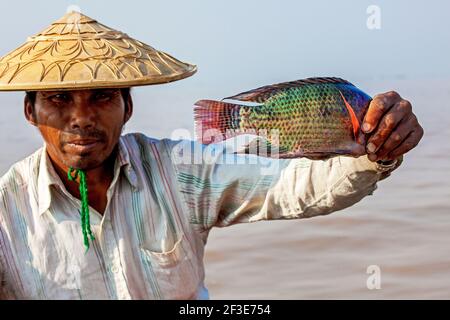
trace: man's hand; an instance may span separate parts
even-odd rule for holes
[[[404,154],[414,148],[419,142],[423,136],[424,130],[418,122],[417,118],[412,111],[412,107],[410,102],[401,98],[397,92],[392,91],[382,94],[376,95],[371,102],[364,119],[362,129],[368,136],[366,148],[370,161],[387,160],[393,160]]]

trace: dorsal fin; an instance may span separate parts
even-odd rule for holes
[[[347,84],[352,85],[351,83],[345,80],[340,78],[330,77],[313,77],[315,78],[310,78],[287,82],[281,83],[265,86],[238,94],[230,97],[225,98],[222,100],[229,99],[244,101],[249,101],[263,103],[268,99],[282,90],[295,87],[300,87],[306,85],[331,83],[336,84]]]

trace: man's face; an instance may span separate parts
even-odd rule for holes
[[[27,97],[25,101],[25,113],[27,120],[39,129],[47,145],[47,150],[51,159],[63,168],[72,167],[85,170],[93,169],[101,165],[111,154],[118,142],[123,126],[132,115],[132,102],[129,96],[126,103],[119,89],[99,89],[97,90],[55,91],[37,92],[34,107]]]

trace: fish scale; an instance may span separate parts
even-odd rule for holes
[[[307,157],[314,159],[324,159],[338,155],[358,156],[365,153],[365,136],[360,129],[360,125],[367,110],[371,97],[347,81],[339,78],[309,78],[305,79],[265,86],[225,98],[240,101],[257,102],[261,105],[254,106],[211,100],[201,100],[196,103],[194,109],[196,132],[197,138],[203,143],[210,143],[244,133],[255,132],[268,132],[264,140],[268,145],[278,147],[278,151],[263,155],[282,158]],[[259,149],[250,144],[243,152],[261,154]],[[203,133],[212,128],[217,134],[213,137]],[[277,137],[270,131],[276,130]],[[260,138],[256,143],[262,143]]]

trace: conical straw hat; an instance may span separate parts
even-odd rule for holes
[[[29,38],[25,44],[0,59],[0,90],[7,91],[17,91],[22,90],[31,91],[57,89],[64,90],[101,88],[116,88],[165,83],[182,79],[193,75],[196,71],[196,66],[182,62],[167,54],[141,42],[131,38],[126,34],[110,28],[78,12],[70,12],[40,33]]]

